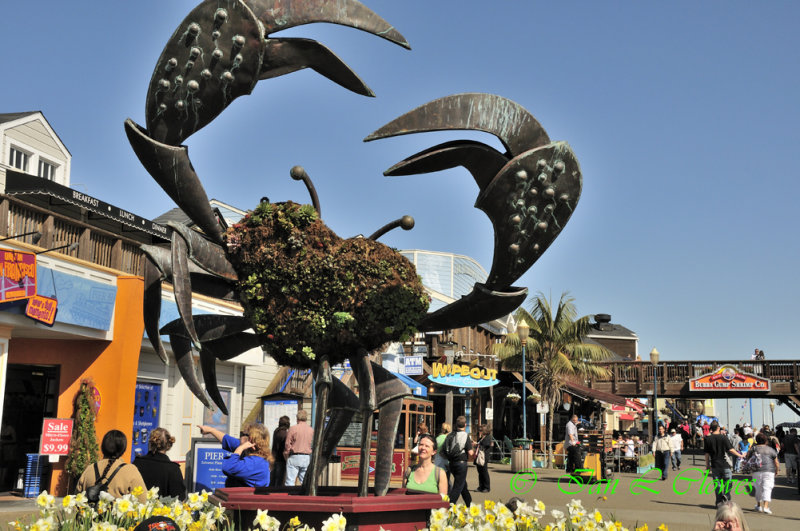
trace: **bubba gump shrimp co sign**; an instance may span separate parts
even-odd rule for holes
[[[766,392],[770,390],[770,380],[754,374],[740,372],[735,366],[729,365],[725,365],[715,371],[690,380],[689,385],[689,391],[762,391]]]

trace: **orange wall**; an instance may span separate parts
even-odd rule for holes
[[[144,329],[142,313],[143,281],[141,277],[120,276],[118,280],[113,328],[114,336],[111,342],[93,340],[11,339],[9,349],[9,363],[48,365],[60,366],[58,417],[67,419],[73,415],[73,401],[83,378],[92,378],[100,393],[101,403],[96,424],[98,443],[109,429],[119,429],[130,438],[133,427],[133,415],[138,363]],[[63,472],[66,458],[62,457],[54,466],[50,492],[57,495],[66,495],[67,475]]]

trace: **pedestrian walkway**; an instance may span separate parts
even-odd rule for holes
[[[587,510],[597,509],[608,519],[612,516],[630,529],[647,522],[649,530],[655,530],[661,524],[666,524],[671,531],[707,531],[712,529],[716,511],[714,492],[700,493],[700,480],[703,472],[698,456],[696,467],[690,458],[679,473],[671,470],[667,481],[656,480],[656,471],[645,475],[644,480],[653,479],[650,483],[643,482],[641,475],[629,473],[615,475],[617,482],[609,484],[608,493],[595,492],[601,485],[582,486],[570,483],[563,470],[535,469],[529,474],[512,474],[509,465],[490,464],[491,489],[489,493],[476,493],[478,477],[474,466],[470,467],[468,482],[474,504],[486,500],[506,501],[515,495],[526,501],[537,499],[545,503],[549,515],[550,510],[557,509],[566,512],[565,506],[572,499],[580,499]],[[734,492],[732,499],[741,506],[751,530],[795,529],[800,527],[800,499],[796,485],[791,485],[783,477],[776,480],[771,506],[773,516],[754,512],[755,500],[753,494],[745,494],[742,483],[739,496]],[[734,476],[743,481],[748,476]],[[649,492],[645,487],[658,492]]]

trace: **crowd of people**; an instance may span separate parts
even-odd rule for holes
[[[289,416],[282,416],[271,438],[265,426],[255,423],[245,425],[241,430],[238,438],[211,426],[199,425],[200,435],[207,435],[216,439],[229,454],[223,459],[222,471],[226,478],[225,487],[243,487],[293,486],[298,483],[302,484],[310,459],[313,430],[307,423],[307,413],[303,410],[298,410],[296,424],[291,426]],[[179,465],[166,456],[176,440],[167,430],[159,427],[151,432],[148,442],[148,454],[136,456],[132,464],[125,459],[128,443],[126,435],[118,430],[111,430],[104,435],[101,445],[102,459],[86,468],[77,483],[77,491],[85,491],[94,485],[102,485],[109,494],[119,497],[137,492],[137,497],[143,502],[149,489],[157,487],[160,496],[186,499],[186,488],[184,478]]]

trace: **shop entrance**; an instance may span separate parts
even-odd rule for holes
[[[43,366],[19,364],[8,364],[3,410],[2,426],[0,430],[0,492],[10,491],[15,487],[19,470],[25,467],[26,453],[38,453],[40,437],[44,418],[57,416],[59,370],[57,366]]]

